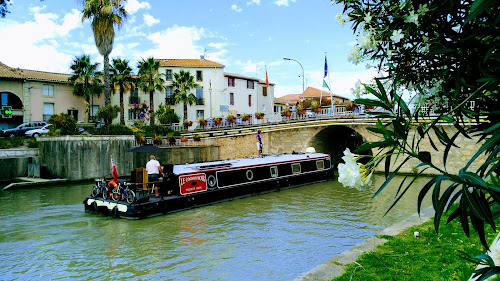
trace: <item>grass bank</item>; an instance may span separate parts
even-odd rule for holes
[[[347,265],[344,274],[332,280],[339,281],[352,280],[468,280],[476,266],[461,258],[459,250],[474,256],[485,252],[476,233],[471,231],[470,239],[464,234],[460,223],[456,220],[447,225],[442,221],[438,235],[434,230],[433,219],[427,222],[407,229],[396,236],[378,236],[390,241],[377,247],[375,251],[364,253],[358,257],[357,262]],[[497,235],[492,231],[488,231],[487,240],[490,245]],[[414,236],[415,231],[419,231],[419,237]]]

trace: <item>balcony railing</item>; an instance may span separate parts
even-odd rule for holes
[[[204,98],[197,98],[196,105],[204,105],[205,103],[204,102]]]

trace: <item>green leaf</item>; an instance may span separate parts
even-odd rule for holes
[[[461,132],[457,132],[451,139],[451,140],[447,145],[444,152],[443,157],[443,162],[445,166],[447,162],[447,157],[452,145],[453,146],[457,147],[459,147],[455,145],[455,140],[458,136],[460,133]]]
[[[418,153],[418,159],[423,162],[428,163],[432,163],[432,158],[430,152],[426,151],[422,151]]]
[[[499,145],[496,143],[500,141],[500,133],[498,130],[492,137],[485,142],[475,154],[469,161],[465,167],[466,170],[481,154],[494,145]]]
[[[496,5],[497,1],[495,0],[474,0],[468,14],[467,18],[465,20],[465,24],[474,19],[484,11],[494,5]]]
[[[417,203],[417,210],[419,214],[421,210],[421,204],[425,196],[430,189],[436,181],[437,177],[434,177],[423,186],[420,191],[418,196]]]

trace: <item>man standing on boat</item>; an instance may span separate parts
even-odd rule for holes
[[[261,130],[258,130],[256,137],[257,139],[257,157],[261,157],[262,151],[262,144],[261,135],[260,137]]]
[[[155,182],[159,181],[160,175],[164,176],[160,163],[156,160],[154,155],[150,155],[150,160],[146,165],[146,169],[148,176],[148,182]],[[156,197],[159,197],[157,184],[155,188],[155,191]]]

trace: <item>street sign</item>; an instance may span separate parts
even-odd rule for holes
[[[12,107],[10,106],[2,106],[0,114],[1,114],[3,118],[12,118],[12,112],[13,114]]]
[[[220,105],[220,111],[223,112],[228,112],[229,110],[229,106],[227,105]]]

